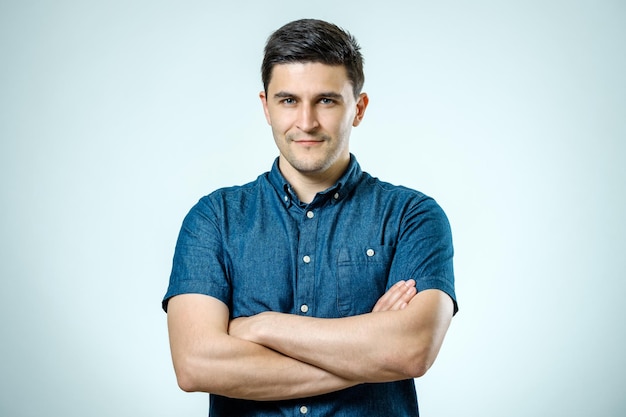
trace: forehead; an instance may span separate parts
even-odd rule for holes
[[[291,92],[295,93],[300,92],[309,92],[314,93],[322,91],[333,91],[341,94],[345,91],[351,91],[352,86],[347,74],[346,68],[342,65],[335,66],[318,63],[299,63],[294,63],[278,64],[273,67],[272,74],[268,87],[268,93],[272,94],[281,91]]]

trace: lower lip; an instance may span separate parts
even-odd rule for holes
[[[296,141],[295,143],[299,145],[306,146],[314,146],[323,143],[322,141]]]

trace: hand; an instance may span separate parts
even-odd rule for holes
[[[382,296],[379,299],[371,312],[392,311],[401,310],[405,308],[411,300],[417,293],[414,279],[410,279],[406,281],[399,281],[395,284]]]
[[[254,336],[254,332],[253,332],[255,324],[259,322],[271,314],[271,312],[264,312],[253,316],[247,317],[241,317],[233,319],[229,323],[228,334],[235,337],[252,342],[258,343]]]
[[[241,317],[232,320],[229,322],[228,333],[230,335],[241,339],[248,340],[245,336],[246,334],[246,330],[251,319],[251,317]]]
[[[379,298],[372,311],[372,312],[393,311],[401,310],[405,308],[417,292],[415,287],[416,283],[412,278],[406,281],[399,281],[390,288],[384,295]],[[254,329],[265,320],[271,320],[273,314],[277,313],[265,312],[249,317],[240,317],[230,321],[228,331],[229,335],[252,342],[260,343],[255,336]],[[267,325],[272,323],[264,323]]]

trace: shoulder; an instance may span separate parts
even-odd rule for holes
[[[210,199],[237,198],[254,193],[263,188],[263,185],[268,183],[267,179],[268,173],[264,173],[260,175],[253,181],[240,185],[235,185],[227,187],[223,187],[215,190],[203,198]]]
[[[268,192],[264,176],[267,174],[261,174],[257,179],[245,184],[219,188],[200,198],[190,209],[184,219],[184,224],[190,227],[200,227],[200,225],[211,224],[215,227],[220,227],[226,217],[232,217],[245,216],[258,208],[258,201],[262,200],[259,195]]]
[[[413,188],[384,181],[376,177],[371,176],[369,173],[363,172],[362,175],[359,188],[365,193],[372,193],[388,201],[395,200],[403,203],[403,205],[414,207],[420,206],[426,208],[441,209],[435,200],[430,196],[419,190]]]
[[[214,209],[226,205],[232,204],[233,202],[240,203],[248,199],[255,199],[259,192],[265,192],[267,181],[267,173],[263,173],[256,180],[243,184],[219,188],[200,198],[192,210],[201,210]]]
[[[361,199],[368,201],[376,202],[377,209],[384,208],[384,212],[391,213],[398,217],[404,225],[410,224],[423,226],[427,224],[432,225],[437,225],[441,229],[449,229],[449,223],[448,218],[444,210],[434,198],[416,189],[402,185],[397,185],[381,180],[364,172],[356,196]]]

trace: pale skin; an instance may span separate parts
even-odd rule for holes
[[[291,185],[302,202],[309,203],[318,192],[322,191],[333,185],[346,169],[350,161],[349,138],[352,128],[358,126],[363,119],[369,100],[367,94],[362,93],[356,98],[343,66],[330,66],[316,63],[278,65],[274,67],[267,92],[261,91],[260,96],[267,122],[271,127],[275,142],[279,150],[279,164],[281,172]]]
[[[335,391],[365,382],[347,378],[275,351],[262,345],[241,338],[233,334],[234,329],[228,329],[229,312],[227,306],[215,298],[198,294],[183,294],[171,299],[168,306],[168,324],[172,355],[179,385],[183,390],[208,392],[236,398],[259,400],[277,400],[307,397]],[[379,312],[404,310],[416,294],[413,281],[398,283],[380,298],[374,309]],[[239,325],[239,336],[244,332],[245,320],[232,320],[231,325]]]
[[[179,386],[186,391],[203,391],[236,398],[259,400],[277,400],[307,397],[335,391],[362,383],[391,381],[418,377],[424,374],[435,360],[452,317],[453,303],[449,296],[438,290],[417,291],[413,279],[395,283],[378,301],[371,313],[339,319],[324,319],[274,312],[268,312],[229,321],[229,307],[213,297],[196,294],[179,295],[170,299],[168,307],[168,325],[172,356]],[[266,118],[271,127],[278,148],[280,170],[303,202],[310,202],[317,193],[333,185],[349,164],[348,139],[352,128],[361,123],[369,98],[363,93],[355,97],[344,67],[312,63],[275,65],[267,91],[259,93]]]

